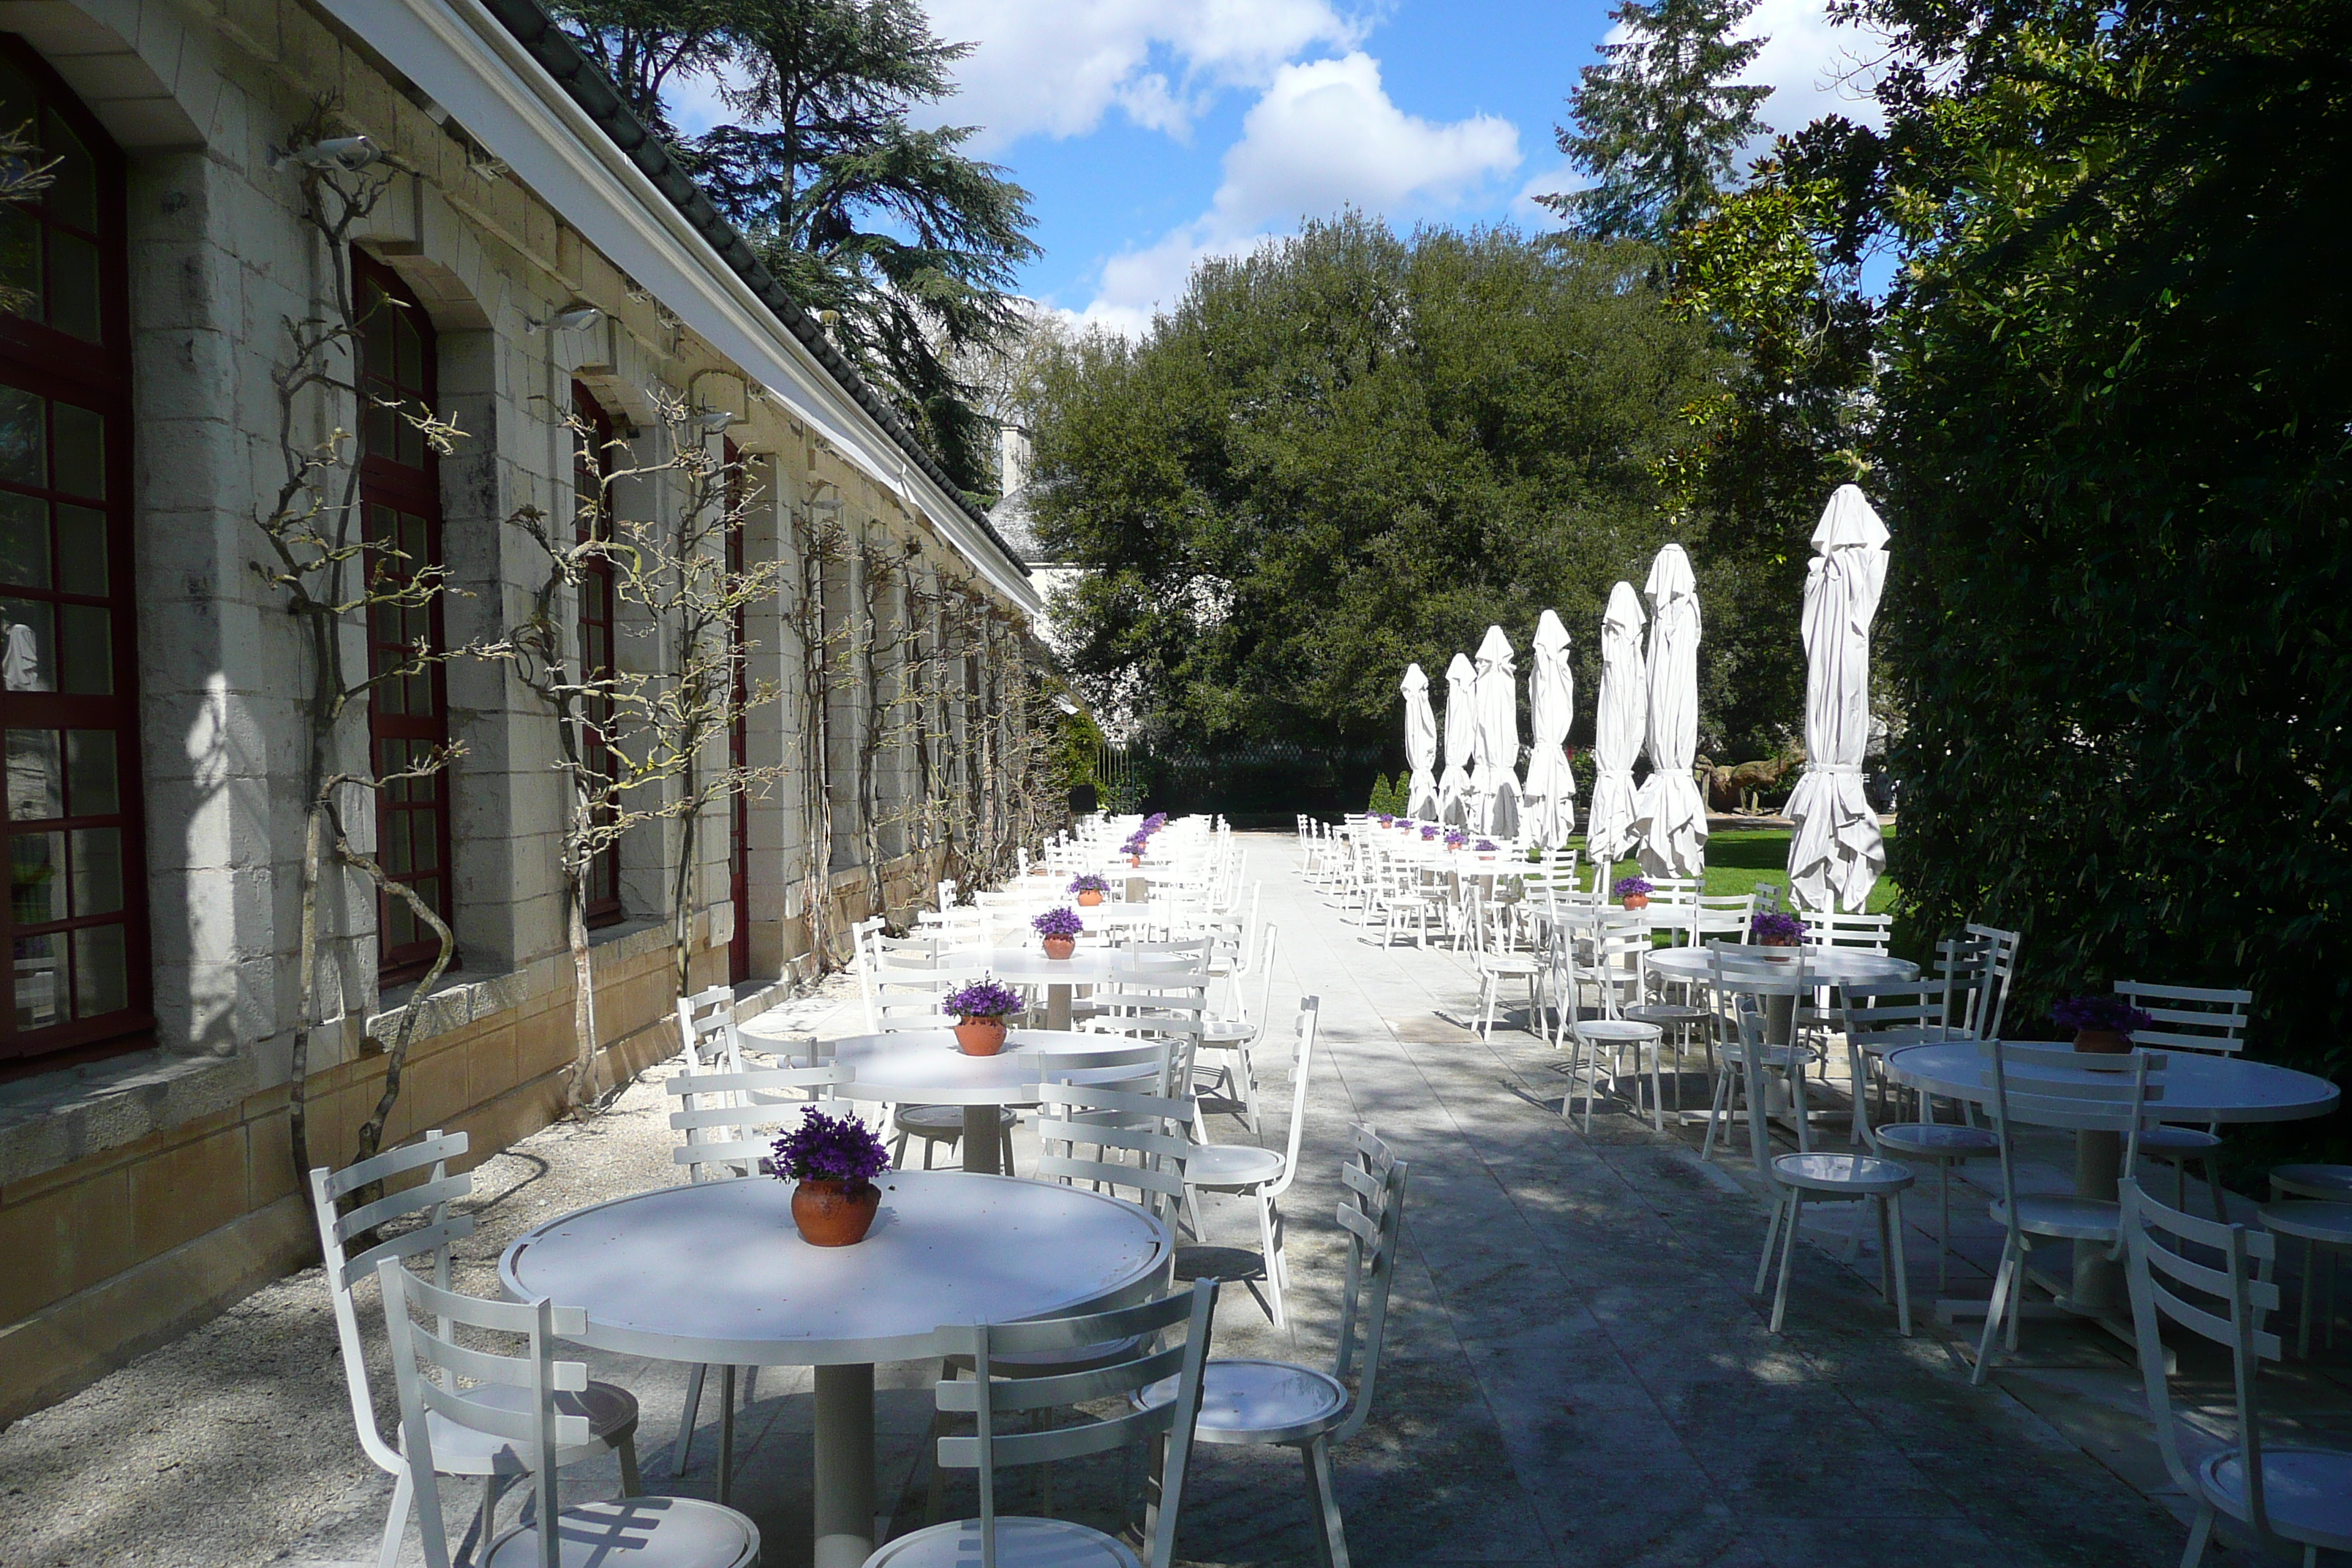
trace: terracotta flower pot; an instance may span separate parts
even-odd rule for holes
[[[1101,891],[1087,890],[1077,894],[1077,902],[1082,907],[1094,907],[1104,903],[1104,895]]]
[[[1646,894],[1628,894],[1622,900],[1622,908],[1630,910],[1636,910],[1645,909],[1651,901]]]
[[[1759,938],[1757,945],[1783,951],[1763,954],[1767,961],[1785,963],[1793,961],[1799,942],[1785,938]]]
[[[1073,937],[1060,937],[1047,936],[1043,939],[1043,948],[1049,960],[1068,960],[1074,955],[1076,940]]]
[[[1139,855],[1131,855],[1128,858],[1130,868],[1139,868],[1142,858]]]
[[[963,1017],[953,1026],[960,1048],[967,1056],[984,1057],[996,1055],[1003,1049],[1006,1037],[1006,1024],[1003,1016]]]
[[[791,1205],[794,1223],[803,1239],[814,1247],[842,1247],[863,1241],[878,1210],[880,1189],[869,1183],[854,1192],[840,1181],[811,1179],[801,1182],[794,1189]]]
[[[2130,1035],[2123,1031],[2083,1029],[2077,1032],[2074,1040],[2074,1049],[2079,1053],[2127,1055],[2133,1048]]]

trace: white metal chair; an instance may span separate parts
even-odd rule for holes
[[[1806,928],[1806,941],[1815,946],[1841,948],[1883,955],[1889,952],[1893,922],[1892,915],[1806,910],[1800,915]]]
[[[751,1520],[718,1503],[676,1496],[635,1496],[560,1508],[556,1475],[565,1455],[593,1442],[593,1421],[578,1405],[589,1384],[583,1363],[556,1361],[552,1342],[586,1334],[586,1311],[541,1300],[526,1302],[485,1301],[430,1284],[389,1258],[379,1265],[404,1440],[415,1461],[412,1466],[425,1568],[452,1568],[436,1471],[447,1469],[459,1448],[494,1453],[500,1476],[529,1477],[536,1503],[524,1521],[482,1545],[472,1560],[484,1568],[560,1568],[566,1563],[610,1568],[757,1568],[760,1534]],[[503,1354],[459,1342],[459,1328],[523,1340],[524,1354]]]
[[[1490,1037],[1500,991],[1507,983],[1524,983],[1528,990],[1530,1030],[1539,1034],[1543,1031],[1542,993],[1548,963],[1546,955],[1535,952],[1516,950],[1509,944],[1507,923],[1496,918],[1485,892],[1473,889],[1467,900],[1468,920],[1473,934],[1475,964],[1480,980],[1480,1008],[1477,1032],[1482,1040]]]
[[[720,985],[678,999],[675,1005],[681,1035],[681,1048],[689,1071],[719,1067],[732,1072],[742,1068],[740,1036],[733,1014],[735,997],[730,987]]]
[[[1998,1335],[2006,1320],[2008,1351],[2016,1351],[2028,1265],[2036,1237],[2069,1241],[2076,1247],[2105,1247],[2111,1259],[2121,1256],[2123,1238],[2119,1206],[2115,1202],[2067,1194],[2025,1194],[2017,1188],[2014,1124],[2120,1134],[2125,1142],[2121,1169],[2128,1177],[2136,1168],[2138,1138],[2152,1102],[2161,1099],[2165,1058],[2137,1049],[2125,1056],[2088,1058],[2066,1046],[2032,1045],[1988,1040],[1995,1093],[1990,1109],[1998,1142],[2002,1196],[1990,1206],[1992,1218],[2005,1226],[2006,1237],[1970,1382],[1980,1384],[1990,1367]],[[2064,1077],[2012,1079],[2012,1068],[2056,1072]]]
[[[370,1460],[395,1478],[395,1490],[380,1548],[381,1568],[393,1568],[416,1491],[407,1452],[384,1440],[378,1425],[352,1286],[382,1265],[404,1269],[408,1259],[428,1258],[436,1284],[448,1285],[451,1244],[473,1233],[473,1215],[450,1212],[449,1204],[471,1193],[471,1174],[448,1175],[446,1163],[467,1152],[468,1134],[434,1130],[415,1141],[333,1173],[322,1166],[309,1173],[311,1199],[349,1397],[361,1446]],[[643,1491],[634,1442],[639,1410],[634,1394],[615,1384],[597,1381],[573,1392],[566,1405],[586,1423],[583,1436],[557,1451],[559,1467],[617,1452],[625,1495]],[[512,1474],[499,1446],[454,1431],[446,1435],[436,1460],[444,1473],[483,1478],[484,1487],[477,1530],[481,1542],[489,1540],[500,1480]],[[340,1202],[362,1189],[421,1173],[425,1179],[339,1215]],[[420,1224],[390,1237],[374,1240],[353,1257],[346,1249],[389,1222],[422,1215]],[[498,1401],[505,1396],[494,1390],[475,1392],[475,1396]]]
[[[1855,1141],[1875,1153],[1888,1154],[1906,1163],[1932,1165],[1938,1180],[1937,1290],[1948,1288],[1950,1250],[1950,1179],[1953,1169],[1971,1160],[1998,1155],[2000,1140],[1990,1130],[1968,1123],[1934,1121],[1932,1102],[1922,1097],[1922,1120],[1874,1121],[1870,1110],[1872,1065],[1895,1051],[1945,1038],[1948,987],[1940,981],[1880,992],[1858,1002],[1849,996],[1843,1014],[1853,1088],[1853,1133]]]
[[[2250,1263],[2266,1272],[2274,1260],[2276,1241],[2267,1235],[2200,1218],[2158,1204],[2127,1176],[2119,1188],[2118,1224],[2126,1255],[2140,1369],[2159,1448],[2171,1480],[2197,1505],[2180,1568],[2198,1568],[2221,1515],[2246,1526],[2263,1550],[2283,1542],[2300,1545],[2303,1568],[2315,1568],[2319,1550],[2352,1551],[2352,1450],[2271,1443],[2264,1435],[2260,1399],[2260,1363],[2282,1359],[2281,1342],[2263,1322],[2280,1304],[2276,1285],[2251,1276]],[[2231,1351],[2236,1438],[2221,1444],[2174,1416],[2169,1386],[2171,1365],[2159,1329],[2167,1321]],[[2202,1390],[2197,1397],[2200,1424],[2208,1416],[2213,1395]],[[2202,1259],[2205,1250],[2219,1254],[2220,1268]]]
[[[1287,1446],[1300,1448],[1318,1543],[1318,1561],[1328,1568],[1346,1568],[1349,1561],[1332,1474],[1331,1449],[1360,1432],[1371,1407],[1384,1341],[1388,1307],[1401,1239],[1407,1164],[1396,1160],[1370,1127],[1358,1122],[1351,1130],[1351,1152],[1339,1167],[1344,1192],[1335,1217],[1349,1235],[1349,1258],[1332,1371],[1267,1360],[1212,1360],[1206,1370],[1197,1429],[1200,1442],[1223,1446]],[[1165,1405],[1177,1394],[1171,1379],[1140,1393],[1138,1405]]]
[[[1769,1329],[1776,1334],[1781,1330],[1803,1207],[1807,1201],[1850,1201],[1871,1205],[1876,1223],[1882,1298],[1891,1296],[1897,1309],[1899,1331],[1906,1337],[1912,1333],[1901,1195],[1916,1179],[1906,1165],[1876,1155],[1810,1152],[1771,1155],[1766,1113],[1767,1098],[1763,1078],[1767,1055],[1763,1020],[1759,1013],[1741,1006],[1735,1019],[1740,1034],[1739,1065],[1747,1082],[1747,1114],[1752,1156],[1759,1173],[1774,1193],[1774,1205],[1759,1263],[1753,1289],[1762,1292],[1777,1239],[1780,1254]]]
[[[939,1467],[976,1471],[980,1500],[979,1518],[934,1525],[889,1542],[866,1559],[866,1568],[1139,1568],[1137,1554],[1114,1537],[1072,1521],[998,1514],[995,1488],[1002,1469],[1052,1463],[1165,1438],[1157,1500],[1146,1511],[1150,1568],[1173,1568],[1174,1542],[1212,1330],[1216,1281],[1205,1279],[1159,1300],[1086,1316],[993,1325],[943,1325],[937,1332],[951,1361],[971,1366],[971,1377],[943,1377],[935,1387],[937,1410],[973,1416],[974,1435],[941,1437],[936,1445]],[[1017,1433],[1004,1431],[1008,1416],[1045,1415],[1079,1403],[1127,1397],[1173,1375],[1176,1397],[1164,1404],[1090,1421]],[[999,1368],[1006,1356],[1065,1355],[1104,1344],[1132,1345],[1132,1352],[1108,1363],[1065,1375],[1006,1377]],[[1179,1323],[1185,1326],[1181,1346],[1161,1342]]]
[[[1708,1130],[1702,1142],[1701,1159],[1708,1159],[1737,1100],[1746,1093],[1751,1076],[1747,1069],[1752,1056],[1760,1073],[1777,1074],[1786,1089],[1801,1153],[1811,1152],[1811,1109],[1805,1081],[1814,1054],[1801,1036],[1801,1004],[1814,987],[1803,950],[1768,949],[1759,945],[1717,942],[1709,944],[1709,1011],[1723,1035],[1717,1053],[1720,1063],[1708,1115]],[[1751,1043],[1739,1026],[1743,999],[1760,1013],[1785,1005],[1789,1021],[1789,1039],[1776,1043],[1766,1037]]]
[[[1258,1003],[1253,1014],[1242,986],[1234,984],[1235,1015],[1229,1018],[1208,1017],[1204,1022],[1199,1050],[1219,1059],[1202,1066],[1216,1072],[1217,1094],[1198,1097],[1202,1113],[1224,1113],[1237,1116],[1254,1137],[1262,1131],[1255,1070],[1251,1050],[1270,1014],[1273,973],[1280,927],[1271,921],[1262,927],[1250,976],[1258,982]]]
[[[1308,996],[1301,999],[1297,1020],[1291,1114],[1286,1150],[1278,1152],[1252,1144],[1201,1143],[1188,1156],[1185,1176],[1188,1204],[1194,1202],[1193,1194],[1203,1191],[1240,1194],[1253,1199],[1257,1206],[1269,1314],[1276,1328],[1287,1327],[1283,1296],[1288,1282],[1283,1246],[1284,1223],[1278,1205],[1297,1176],[1319,1015],[1319,997]]]
[[[2274,1236],[2302,1240],[2305,1244],[2305,1264],[2298,1315],[2298,1358],[2308,1360],[2319,1278],[2324,1261],[2327,1275],[2326,1292],[2328,1349],[2334,1349],[2336,1264],[2352,1247],[2352,1188],[2338,1202],[2307,1196],[2308,1184],[2274,1171],[2271,1181],[2272,1201],[2257,1212],[2263,1227]]]
[[[2151,1027],[2133,1032],[2135,1047],[2232,1056],[2242,1051],[2253,994],[2249,990],[2179,987],[2126,980],[2115,982],[2114,992],[2131,1005],[2147,1012],[2156,1020]],[[2220,1131],[2217,1123],[2197,1128],[2155,1122],[2142,1131],[2141,1154],[2171,1166],[2174,1173],[2174,1207],[2185,1207],[2186,1166],[2193,1162],[2200,1165],[2213,1205],[2214,1217],[2227,1221],[2227,1210],[2219,1174]]]
[[[1562,931],[1562,957],[1570,980],[1559,1004],[1561,1033],[1570,1043],[1569,1091],[1560,1107],[1563,1121],[1570,1114],[1574,1087],[1580,1077],[1586,1089],[1583,1130],[1589,1135],[1601,1074],[1600,1057],[1605,1047],[1612,1055],[1611,1080],[1614,1085],[1628,1048],[1634,1050],[1637,1079],[1644,1051],[1650,1058],[1651,1107],[1654,1131],[1663,1131],[1664,1103],[1660,1070],[1664,1029],[1659,1024],[1634,1019],[1623,1012],[1627,1000],[1640,1001],[1644,983],[1644,963],[1653,945],[1647,920],[1642,912],[1602,910],[1587,928],[1589,934]],[[1596,994],[1597,1016],[1583,1017],[1580,996],[1588,984]],[[1590,963],[1580,961],[1579,947],[1590,952]]]

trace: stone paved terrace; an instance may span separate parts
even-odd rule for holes
[[[1659,1136],[1621,1110],[1604,1110],[1589,1139],[1559,1121],[1554,1054],[1528,1034],[1500,1027],[1486,1045],[1462,1026],[1476,988],[1466,962],[1449,952],[1377,951],[1298,879],[1287,837],[1254,837],[1251,875],[1265,879],[1265,916],[1282,927],[1276,1010],[1319,994],[1327,1050],[1310,1084],[1307,1176],[1294,1194],[1291,1254],[1300,1298],[1290,1335],[1276,1335],[1245,1289],[1228,1288],[1219,1316],[1222,1352],[1327,1357],[1339,1275],[1331,1168],[1349,1119],[1372,1121],[1412,1163],[1405,1258],[1373,1422],[1338,1463],[1354,1559],[1364,1564],[2136,1564],[2176,1562],[2184,1538],[2121,1347],[2094,1329],[2032,1324],[2018,1367],[1973,1390],[1955,1339],[1934,1322],[1932,1237],[1909,1237],[1922,1329],[1906,1342],[1872,1287],[1837,1262],[1843,1215],[1832,1206],[1802,1251],[1785,1336],[1770,1336],[1748,1286],[1764,1216],[1742,1153],[1698,1162],[1696,1129]],[[0,1435],[0,1561],[16,1568],[165,1561],[180,1566],[372,1563],[390,1484],[358,1456],[317,1271],[272,1285],[204,1329]],[[498,1250],[521,1230],[582,1203],[673,1180],[658,1084],[659,1068],[590,1125],[551,1129],[484,1164],[466,1281],[483,1289]],[[1286,1452],[1204,1450],[1193,1470],[1179,1553],[1188,1563],[1267,1564],[1312,1562],[1296,1462]],[[751,1398],[738,1501],[761,1521],[771,1565],[808,1561],[808,1376],[769,1373]],[[928,1414],[925,1366],[882,1369],[882,1500],[902,1529],[920,1522],[929,1483],[915,1459]],[[644,1402],[641,1448],[651,1485],[709,1495],[714,1429],[708,1410],[688,1473],[667,1479],[683,1369],[591,1356]],[[2291,1415],[2308,1430],[2352,1439],[2352,1381],[2341,1354],[2284,1378]],[[1102,1521],[1114,1500],[1118,1468],[1069,1466],[1055,1480],[1061,1510]],[[846,1031],[840,983],[797,1007],[801,1021]],[[1255,1234],[1244,1208],[1212,1206],[1212,1239],[1243,1243]],[[1998,1245],[1978,1201],[1965,1243],[1979,1262]],[[576,1473],[583,1493],[612,1486],[611,1466]],[[1984,1293],[1983,1268],[1963,1265],[1955,1289]],[[1223,1272],[1237,1257],[1213,1248],[1188,1260]]]

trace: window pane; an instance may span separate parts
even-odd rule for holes
[[[422,870],[438,869],[439,866],[437,855],[438,811],[428,809],[404,814],[410,821],[411,845],[416,868]]]
[[[64,691],[101,695],[112,692],[111,612],[103,608],[68,605],[58,608],[64,645]]]
[[[58,731],[14,729],[6,731],[7,804],[10,819],[19,822],[52,818],[64,815],[59,763]]]
[[[50,586],[47,502],[9,492],[0,492],[0,583],[45,588]]]
[[[431,689],[431,675],[429,670],[421,670],[404,677],[408,711],[421,715],[428,715],[434,711]]]
[[[57,507],[58,563],[58,586],[68,593],[104,596],[109,591],[107,519],[101,511],[61,503]]]
[[[68,493],[102,499],[105,494],[103,416],[96,411],[60,402],[51,404],[54,423],[54,487]]]
[[[54,110],[47,113],[39,140],[44,152],[56,160],[52,174],[53,182],[46,194],[48,213],[56,219],[92,232],[98,228],[97,177],[93,162],[84,144]]]
[[[404,874],[415,868],[410,851],[410,818],[408,813],[396,811],[385,814],[384,826],[383,865],[388,871],[396,875]]]
[[[387,914],[385,945],[394,948],[403,947],[418,940],[418,926],[405,900],[394,893],[386,895]]]
[[[62,989],[58,961],[59,939],[52,934],[16,938],[14,944],[15,968],[14,989],[16,1027],[21,1030],[47,1026],[63,1021]]]
[[[120,810],[115,731],[98,730],[74,730],[67,732],[71,814],[80,816],[112,815]],[[48,731],[13,731],[12,738],[16,734],[52,735]]]
[[[30,214],[13,205],[0,205],[0,289],[6,291],[0,298],[11,312],[37,321],[46,317],[41,297],[41,226]]]
[[[422,436],[410,417],[411,407],[404,404],[402,410],[394,416],[394,431],[395,437],[394,455],[396,461],[404,466],[421,468],[425,463],[425,448]],[[422,558],[412,558],[420,563]]]
[[[73,931],[76,1002],[77,1016],[85,1018],[121,1010],[128,1005],[125,928],[118,923]]]
[[[122,908],[123,870],[120,828],[75,829],[72,833],[72,914],[77,918],[112,913]]]
[[[394,417],[391,410],[371,400],[365,408],[363,418],[363,447],[367,454],[390,458],[395,453]]]
[[[15,387],[0,386],[0,478],[28,486],[41,487],[47,484],[47,450],[44,401],[34,395]]]
[[[46,691],[53,689],[56,661],[53,606],[47,603],[0,597],[0,689],[17,691]]]
[[[40,924],[66,919],[62,879],[65,835],[58,831],[14,834],[10,839],[13,919],[17,925]]]
[[[423,385],[423,355],[421,337],[415,323],[404,307],[388,307],[393,319],[393,335],[396,357],[394,363],[383,368],[394,377],[403,391],[421,390]]]
[[[94,343],[100,339],[100,279],[98,251],[94,243],[53,228],[48,234],[47,299],[48,324],[57,330]]]

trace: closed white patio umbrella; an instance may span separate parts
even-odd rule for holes
[[[1477,767],[1471,783],[1476,802],[1474,816],[1476,831],[1500,838],[1515,838],[1519,835],[1522,806],[1517,771],[1518,739],[1515,650],[1499,626],[1490,626],[1478,651],[1476,663]]]
[[[1428,698],[1429,681],[1420,664],[1410,663],[1401,687],[1404,703],[1405,744],[1411,773],[1408,787],[1406,815],[1418,819],[1434,820],[1438,814],[1438,787],[1434,771],[1438,749],[1438,733],[1435,717]]]
[[[1861,911],[1885,867],[1884,836],[1863,787],[1862,768],[1871,720],[1868,676],[1871,628],[1884,588],[1889,532],[1858,488],[1848,483],[1834,492],[1814,533],[1803,603],[1802,631],[1808,659],[1805,740],[1808,762],[1787,807],[1795,825],[1789,864],[1792,898],[1806,910]]]
[[[1525,837],[1547,849],[1563,845],[1574,829],[1575,780],[1564,749],[1573,717],[1573,677],[1570,663],[1570,638],[1555,610],[1543,611],[1533,641],[1533,664],[1529,678],[1529,710],[1533,735],[1531,755],[1524,785]]]
[[[1687,877],[1701,875],[1708,830],[1704,803],[1693,776],[1696,734],[1697,651],[1702,631],[1694,573],[1680,543],[1669,543],[1656,555],[1643,591],[1651,605],[1647,677],[1647,733],[1652,772],[1641,787],[1635,811],[1641,863],[1652,874]]]
[[[1595,863],[1604,867],[1629,855],[1634,847],[1635,789],[1631,770],[1642,746],[1645,728],[1646,686],[1642,639],[1644,618],[1633,585],[1622,581],[1612,588],[1601,626],[1602,669],[1595,727],[1596,780],[1587,824],[1587,856]]]
[[[1475,668],[1465,655],[1456,653],[1446,669],[1447,704],[1444,721],[1444,770],[1439,780],[1437,819],[1452,826],[1469,826],[1471,783],[1467,769],[1473,758],[1476,728],[1475,689]]]

